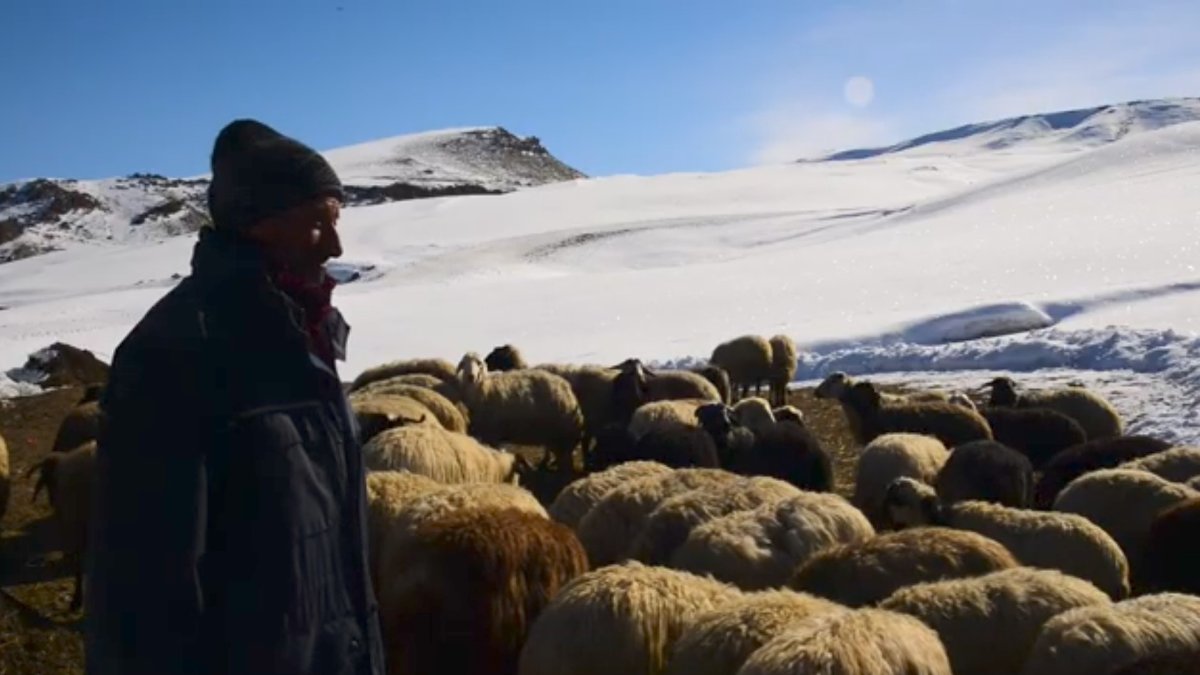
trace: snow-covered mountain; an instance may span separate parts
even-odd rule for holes
[[[149,174],[135,174],[124,177],[98,180],[38,179],[0,185],[0,264],[79,244],[135,244],[158,240],[197,230],[207,219],[204,197],[208,182],[206,177],[172,178]],[[351,206],[435,196],[502,193],[525,187],[578,178],[584,175],[553,157],[535,137],[520,138],[501,128],[470,128],[439,131],[390,138],[323,152],[335,167],[346,186]]]
[[[1200,98],[1178,98],[1129,102],[1075,110],[1028,115],[968,125],[925,135],[885,147],[846,150],[827,156],[818,161],[838,161],[862,159],[884,155],[959,155],[990,151],[1049,152],[1069,152],[1086,150],[1119,140],[1131,134],[1154,130],[1177,124],[1200,120]]]

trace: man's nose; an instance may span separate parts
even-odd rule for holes
[[[324,236],[326,247],[326,254],[331,258],[337,258],[341,256],[343,252],[342,246],[340,240],[340,236],[336,228],[330,226],[326,231]]]

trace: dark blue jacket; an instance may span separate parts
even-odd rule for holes
[[[300,308],[271,285],[257,250],[206,230],[195,248],[191,274],[159,301],[118,347],[102,404],[106,419],[101,432],[85,588],[86,671],[91,675],[255,674],[381,675],[384,671],[377,609],[367,570],[364,473],[356,425],[336,373],[310,352]],[[335,311],[327,324],[341,356],[348,328]]]

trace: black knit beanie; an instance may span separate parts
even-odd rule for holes
[[[265,218],[285,211],[306,201],[322,196],[343,197],[342,185],[335,171],[321,155],[303,143],[286,136],[255,120],[241,119],[228,124],[216,137],[211,158],[212,179],[208,189],[208,205],[213,224],[219,230],[242,231]]]

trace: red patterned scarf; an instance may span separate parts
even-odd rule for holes
[[[274,276],[274,282],[278,289],[287,295],[301,307],[304,313],[304,327],[309,338],[310,346],[314,353],[333,368],[334,362],[334,351],[330,337],[323,328],[324,322],[332,310],[331,298],[336,282],[331,276],[323,273],[320,281],[313,282],[286,271],[279,271]]]

